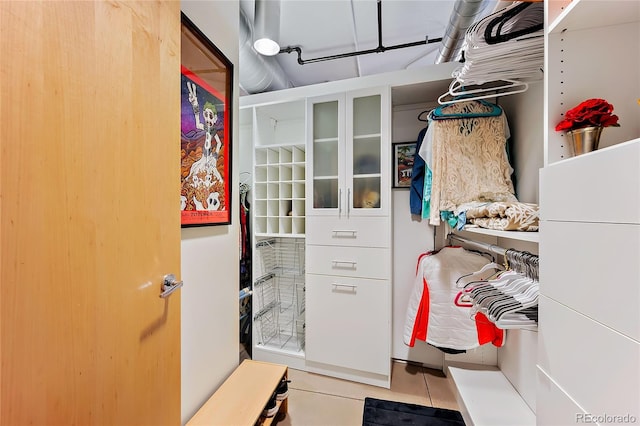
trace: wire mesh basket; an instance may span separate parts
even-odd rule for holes
[[[261,240],[256,243],[257,260],[254,264],[254,275],[259,277],[254,284],[254,311],[259,312],[254,317],[259,333],[260,344],[288,351],[298,352],[304,349],[304,327],[299,324],[304,324],[303,314],[305,309],[304,240],[291,238],[271,238]]]
[[[260,251],[261,264],[263,273],[275,273],[279,275],[304,275],[304,258],[305,254],[304,247],[304,241],[300,239],[279,238],[277,239],[271,239],[258,242],[255,247]]]
[[[306,325],[304,319],[300,319],[296,320],[296,337],[298,348],[299,351],[303,351],[305,347],[305,329]]]
[[[298,315],[302,315],[305,311],[306,289],[304,280],[296,283],[296,307]]]
[[[269,273],[257,279],[254,285],[253,295],[254,299],[254,310],[259,311],[270,304],[277,301],[276,284],[277,278],[275,274]]]
[[[259,339],[259,344],[266,345],[273,343],[278,343],[277,341],[279,337],[279,310],[275,301],[274,301],[257,313],[254,317],[254,324],[258,327],[256,327]]]

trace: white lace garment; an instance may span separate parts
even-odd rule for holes
[[[455,211],[460,204],[475,201],[515,202],[514,188],[510,176],[513,170],[509,164],[506,152],[506,119],[503,114],[493,117],[460,118],[432,121],[433,130],[432,149],[432,179],[430,225],[440,225],[440,211]],[[447,113],[467,113],[471,110],[485,107],[480,104],[464,102],[447,106]]]

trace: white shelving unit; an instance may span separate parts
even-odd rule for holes
[[[255,235],[260,236],[283,236],[302,237],[305,233],[305,144],[296,144],[294,145],[280,145],[265,147],[256,147],[255,152],[254,189]]]
[[[609,127],[604,129],[600,141],[600,149],[637,138],[640,134],[640,109],[638,102],[640,95],[640,53],[638,47],[640,36],[639,22],[640,6],[637,1],[615,0],[608,1],[596,0],[576,0],[572,1],[546,1],[548,27],[545,36],[545,105],[547,110],[545,116],[545,166],[572,157],[572,152],[569,137],[563,132],[555,132],[555,125],[560,121],[567,110],[590,98],[603,98],[614,106],[614,113],[619,116],[620,127]]]
[[[463,231],[473,234],[496,237],[497,238],[538,243],[539,241],[539,232],[510,231],[506,231],[470,227],[466,226]]]
[[[640,396],[638,359],[640,355],[640,318],[637,310],[639,274],[636,261],[640,252],[640,202],[638,198],[638,173],[640,126],[640,48],[640,1],[610,1],[574,0],[545,2],[547,29],[545,37],[545,166],[541,173],[541,267],[539,344],[537,374],[537,425],[574,424],[581,415],[640,416],[638,403]],[[603,98],[613,105],[621,127],[603,129],[599,150],[572,158],[566,134],[553,130],[565,111],[589,98]],[[612,274],[603,265],[616,264]],[[615,290],[603,283],[619,283]],[[623,421],[604,419],[604,423],[618,423]]]
[[[306,300],[305,255],[306,213],[306,175],[305,100],[301,98],[277,103],[270,102],[241,108],[242,125],[245,129],[244,138],[251,138],[253,157],[253,177],[251,197],[253,252],[253,305],[253,338],[252,359],[285,364],[299,368],[304,365],[306,324],[305,320]]]

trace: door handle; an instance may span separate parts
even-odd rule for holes
[[[168,274],[163,277],[162,291],[160,295],[161,298],[166,298],[171,295],[174,291],[183,286],[183,281],[177,281],[174,274]]]

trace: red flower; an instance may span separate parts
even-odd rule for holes
[[[563,120],[556,125],[555,131],[564,131],[593,126],[609,127],[610,126],[619,127],[618,119],[617,115],[612,114],[613,106],[604,99],[595,98],[586,100],[575,107],[567,111]]]

